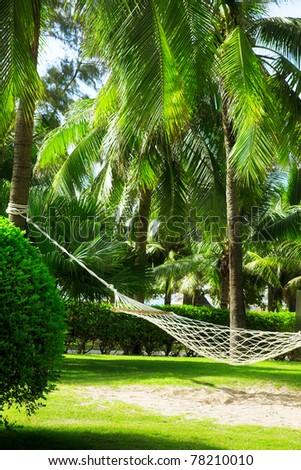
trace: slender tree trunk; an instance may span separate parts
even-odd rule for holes
[[[291,312],[295,312],[296,310],[296,300],[291,293],[289,300],[288,301],[288,310]]]
[[[271,285],[269,283],[268,288],[268,312],[274,312],[276,309],[276,303],[275,292],[275,288]]]
[[[192,305],[193,303],[193,295],[191,294],[186,294],[188,293],[184,294],[183,300],[183,304],[186,305]]]
[[[283,296],[283,291],[281,287],[277,287],[270,285],[268,285],[268,311],[279,311],[279,307],[281,309],[282,300]],[[289,311],[295,311],[295,299],[293,299],[293,302],[292,307],[294,309]]]
[[[197,289],[194,292],[193,298],[193,302],[192,302],[194,306],[204,306],[213,307],[202,292],[201,290]]]
[[[285,296],[285,301],[287,305],[288,310],[291,312],[295,312],[296,310],[296,293],[289,290],[285,290],[284,292]]]
[[[151,202],[151,196],[152,192],[149,188],[145,188],[141,190],[139,205],[138,221],[135,228],[136,242],[136,251],[137,253],[135,263],[138,269],[141,276],[141,292],[136,294],[135,298],[141,302],[144,302],[145,290],[145,281],[146,259],[146,255],[147,239],[149,223],[150,212]]]
[[[221,308],[226,309],[228,308],[229,304],[229,254],[228,247],[223,250],[223,252],[221,258],[220,274],[221,284],[221,299],[220,304]]]
[[[171,305],[171,293],[172,295],[171,287],[171,283],[170,279],[167,279],[165,285],[165,289],[164,304],[167,305]]]
[[[32,153],[34,114],[34,104],[29,102],[30,98],[26,98],[26,91],[25,89],[24,95],[20,100],[16,117],[16,123],[14,143],[14,150],[13,169],[10,194],[10,203],[21,205],[27,205],[28,203],[31,175]],[[34,34],[33,41],[30,47],[32,61],[36,67],[37,65],[40,29],[41,5],[41,0],[32,0],[31,5],[33,9],[34,27]],[[24,230],[26,229],[26,221],[21,216],[14,214],[9,214],[9,218],[17,226]],[[23,85],[26,88],[26,84]]]
[[[20,102],[16,118],[16,125],[14,143],[14,149],[13,170],[10,194],[10,203],[24,205],[28,204],[31,174],[32,145],[33,127],[33,117],[26,119],[24,113],[23,102]],[[26,222],[24,218],[16,214],[9,214],[9,219],[24,231],[26,228]]]
[[[227,214],[228,244],[229,242],[229,288],[230,326],[233,328],[246,328],[246,318],[243,291],[243,258],[242,243],[240,229],[240,218],[238,200],[238,193],[233,170],[230,160],[230,154],[234,144],[234,138],[233,131],[230,119],[228,115],[228,106],[225,98],[223,98],[222,120],[225,144],[227,173],[226,178],[226,192]]]

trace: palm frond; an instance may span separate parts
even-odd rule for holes
[[[190,257],[185,257],[177,260],[171,261],[167,261],[163,264],[154,268],[154,272],[156,276],[168,278],[175,278],[180,279],[191,274],[191,273],[202,270],[202,264],[203,259],[199,256],[194,255]]]
[[[300,204],[301,202],[301,168],[295,163],[294,162],[291,166],[289,175],[288,184],[286,192],[286,196],[291,207],[292,206],[296,206]]]
[[[274,141],[275,137],[267,123],[262,120],[257,120],[259,121],[247,124],[245,123],[239,131],[236,141],[231,153],[231,160],[243,185],[251,189],[259,195],[261,192],[258,183],[264,183],[268,175],[268,171],[272,169],[272,165],[276,163],[277,147]]]
[[[64,191],[74,188],[82,190],[93,182],[94,178],[94,170],[96,165],[100,159],[100,151],[103,135],[103,129],[95,128],[85,134],[73,151],[69,154],[56,175],[53,182],[53,187],[57,190],[64,189]]]
[[[301,70],[297,65],[293,63],[291,59],[283,56],[279,56],[272,62],[273,70],[278,76],[278,77],[282,79],[282,83],[285,80],[290,90],[294,90],[294,91],[298,97],[301,92]]]
[[[88,99],[75,104],[66,117],[66,122],[59,127],[48,133],[47,137],[39,151],[37,160],[36,169],[40,167],[43,168],[49,165],[64,161],[67,157],[70,146],[74,146],[86,135],[90,128],[90,123],[93,113],[94,100]]]
[[[36,98],[37,94],[39,80],[37,72],[30,53],[30,49],[33,38],[34,30],[34,14],[33,3],[25,0],[3,0],[1,3],[0,16],[0,68],[1,72],[0,91],[1,98],[2,94],[6,88],[10,88],[13,96],[18,97],[23,96],[25,91],[31,98]]]
[[[10,90],[8,88],[1,94],[0,103],[0,114],[1,118],[0,125],[0,142],[4,142],[9,133],[11,129],[12,124],[14,120],[15,108],[15,103],[14,98]]]
[[[187,170],[191,176],[191,178],[195,183],[193,190],[199,192],[196,196],[199,200],[199,205],[202,205],[202,198],[205,197],[208,190],[212,190],[215,182],[222,192],[225,190],[221,169],[215,156],[209,147],[208,144],[197,129],[190,129],[184,139],[182,155],[185,156]]]
[[[298,206],[294,207],[291,207],[290,210],[281,216],[278,215],[276,220],[269,224],[267,223],[265,227],[261,229],[258,235],[261,239],[269,240],[280,241],[287,238],[295,238],[300,236],[301,222],[301,208]]]
[[[294,240],[290,239],[283,242],[279,245],[279,250],[287,259],[300,261],[301,257],[301,240],[299,239]]]
[[[142,188],[153,188],[156,186],[158,179],[158,168],[154,163],[154,159],[150,156],[141,154],[141,156],[133,159],[129,166],[128,171],[128,181],[129,189],[137,187],[137,181],[139,181],[139,186]]]
[[[129,137],[134,132],[145,130],[149,133],[155,131],[161,126],[170,134],[174,131],[181,132],[184,125],[188,122],[190,111],[194,106],[197,87],[195,79],[196,67],[202,68],[202,73],[197,75],[203,86],[198,88],[202,91],[207,83],[205,69],[210,52],[210,61],[214,57],[211,38],[215,32],[211,12],[203,2],[182,0],[175,2],[169,1],[161,3],[155,0],[131,1],[115,1],[109,2],[89,2],[83,7],[89,22],[87,48],[91,51],[96,52],[106,59],[113,80],[118,84],[119,94],[122,98],[119,115],[119,125]],[[201,39],[204,48],[198,47]]]
[[[272,100],[267,94],[265,73],[248,37],[241,27],[236,27],[232,33],[228,36],[222,46],[222,52],[220,62],[221,74],[226,95],[230,104],[229,112],[232,119],[235,133],[235,143],[232,149],[231,160],[233,165],[246,185],[250,186],[264,180],[267,170],[274,163],[276,146],[276,138],[273,132],[273,124],[270,116],[274,116]]]
[[[119,91],[117,85],[111,77],[109,77],[108,81],[103,85],[95,99],[95,102],[93,108],[93,115],[91,120],[91,124],[96,127],[104,127],[105,123],[110,122],[117,109],[119,108],[121,99],[123,98],[119,95]]]
[[[166,220],[172,220],[172,218],[177,217],[183,219],[187,213],[187,205],[189,188],[188,187],[185,173],[181,163],[176,156],[171,155],[170,158],[166,158],[163,162],[163,165],[160,176],[158,180],[158,194],[159,198],[158,203],[160,207],[160,211],[162,215],[164,214]]]
[[[168,129],[174,124],[180,129],[188,112],[184,102],[184,92],[183,83],[162,24],[162,17],[159,10],[159,3],[150,0],[142,3],[140,8],[134,10],[125,20],[117,32],[118,49],[115,53],[114,59],[121,63],[122,79],[121,87],[125,83],[125,100],[120,112],[120,126],[131,133],[143,129],[154,132],[160,124]],[[121,58],[119,53],[123,54]]]
[[[301,276],[296,276],[298,277],[295,277],[289,281],[288,282],[285,287],[287,288],[297,290],[295,289],[300,289],[301,285]]]
[[[276,52],[281,54],[288,58],[292,58],[300,69],[301,64],[300,60],[301,56],[301,18],[265,18],[258,22],[256,26],[256,37],[258,45],[267,46],[274,49]]]
[[[269,64],[272,68],[268,83],[268,91],[269,95],[274,96],[274,100],[276,111],[273,117],[273,121],[278,129],[278,137],[279,145],[277,153],[279,162],[283,165],[288,165],[291,154],[298,154],[300,150],[300,143],[298,127],[301,117],[301,100],[300,96],[301,88],[301,70],[292,62],[291,58],[287,58],[283,56],[276,56]]]
[[[280,281],[277,275],[278,264],[276,259],[272,257],[262,257],[256,253],[252,252],[248,252],[248,256],[250,260],[245,266],[249,271],[257,275],[263,279],[269,284],[276,287],[281,287]]]

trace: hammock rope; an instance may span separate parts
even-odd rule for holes
[[[250,364],[274,358],[286,354],[292,350],[301,346],[301,332],[278,332],[232,328],[226,326],[218,325],[187,317],[183,317],[172,312],[166,312],[140,303],[122,294],[117,293],[116,306],[111,310],[119,312],[124,312],[145,319],[161,328],[191,350],[202,356],[233,365]]]
[[[241,329],[218,325],[178,315],[172,312],[167,312],[144,304],[121,293],[113,286],[100,277],[83,262],[70,253],[46,232],[35,223],[20,210],[8,207],[7,212],[11,210],[22,217],[59,249],[96,279],[114,294],[115,304],[111,311],[121,312],[145,319],[161,328],[181,343],[201,356],[233,365],[250,364],[274,358],[286,354],[292,350],[301,347],[301,332],[279,332]]]

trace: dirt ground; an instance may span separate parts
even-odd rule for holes
[[[188,419],[195,419],[199,420],[211,418],[222,424],[234,425],[245,424],[272,427],[284,427],[301,429],[301,392],[294,392],[283,389],[248,389],[244,390],[221,387],[199,386],[201,387],[171,387],[125,386],[119,388],[99,387],[85,387],[85,396],[96,402],[101,406],[106,403],[116,400],[141,407],[148,411],[167,416],[183,415]]]

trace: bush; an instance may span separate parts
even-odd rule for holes
[[[53,383],[57,377],[57,371],[63,350],[64,336],[64,306],[54,282],[42,260],[37,249],[31,245],[22,232],[5,218],[0,218],[0,302],[1,306],[0,317],[0,409],[14,405],[18,407],[24,406],[29,414],[35,411],[41,404],[45,397],[54,387]]]
[[[180,305],[173,305],[171,306],[166,305],[162,306],[155,306],[164,311],[171,311],[176,314],[185,317],[195,319],[206,322],[225,326],[229,326],[229,311],[226,309],[216,308],[204,306]]]
[[[80,353],[86,353],[94,347],[98,346],[101,353],[108,354],[113,351],[122,350],[124,354],[142,354],[143,352],[149,355],[157,351],[164,351],[167,355],[171,351],[174,340],[171,336],[156,326],[143,319],[122,313],[112,312],[109,304],[100,304],[89,302],[84,302],[66,301],[66,307],[68,314],[68,332],[66,344],[66,349],[74,349]]]
[[[122,350],[124,354],[140,354],[145,353],[149,355],[162,351],[167,355],[171,354],[176,355],[184,351],[189,355],[195,354],[157,326],[142,318],[138,318],[128,314],[112,312],[109,304],[85,303],[68,302],[69,321],[67,348],[75,349],[81,353],[88,352],[91,348],[99,346],[100,352],[107,354],[116,350]],[[290,312],[252,312],[247,312],[247,325],[249,329],[277,331],[294,331],[295,314]],[[172,311],[177,315],[219,325],[229,326],[229,310],[206,307],[197,307],[189,305],[174,305],[172,306],[156,306],[165,311]]]
[[[249,311],[247,314],[247,329],[262,330],[285,332],[283,331],[294,331],[295,319],[295,313],[286,311],[276,312],[254,311]],[[162,310],[167,311],[172,311],[176,314],[186,317],[197,319],[202,321],[220,325],[229,326],[229,310],[209,307],[197,307],[189,305],[181,305],[165,306],[166,305],[157,307]]]
[[[66,339],[66,349],[76,349],[78,353],[87,353],[94,347],[96,342],[99,347],[100,352],[105,354],[110,352],[115,349],[117,340],[116,331],[117,327],[116,320],[116,314],[112,313],[109,305],[90,302],[81,302],[69,300],[64,304],[68,314],[68,333]]]
[[[285,332],[293,332],[295,329],[295,313],[287,311],[275,312],[256,311],[252,311],[247,313],[247,324],[249,329]]]

